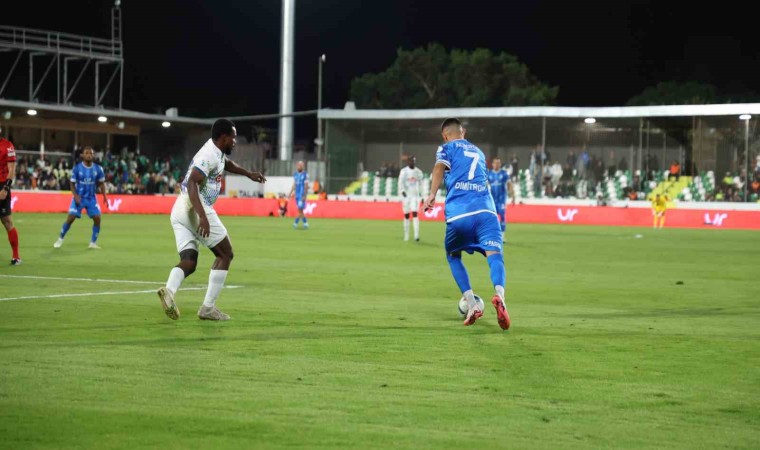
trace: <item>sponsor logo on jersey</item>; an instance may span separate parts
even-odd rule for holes
[[[578,212],[578,209],[568,209],[564,214],[562,209],[558,207],[557,211],[557,215],[559,220],[563,222],[571,222],[573,221],[575,216]]]

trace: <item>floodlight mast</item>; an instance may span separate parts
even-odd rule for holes
[[[282,5],[281,68],[280,101],[280,107],[279,111],[281,115],[292,114],[293,110],[293,83],[294,61],[294,34],[295,0],[283,0]],[[293,120],[292,116],[279,118],[279,136],[278,140],[280,160],[286,161],[292,158],[293,133]]]

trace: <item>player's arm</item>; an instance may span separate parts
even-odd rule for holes
[[[406,179],[406,170],[402,170],[399,176],[398,180],[398,184],[397,191],[404,197],[408,196],[407,195],[405,191],[406,191],[406,182],[405,177]]]
[[[290,191],[288,195],[288,198],[290,198],[294,197],[295,190],[296,184],[295,180],[294,180]]]
[[[255,182],[264,183],[266,182],[266,178],[259,172],[254,171],[250,171],[240,166],[233,161],[226,158],[225,163],[225,171],[232,173],[241,175],[245,176]]]
[[[436,195],[439,189],[442,182],[445,171],[448,167],[442,162],[437,162],[434,167],[431,176],[431,184],[430,193],[426,201],[424,206],[426,211],[431,209],[434,207]]]
[[[106,186],[104,181],[100,181],[98,187],[103,196],[103,201],[106,206],[108,205],[107,199]]]
[[[101,168],[99,172],[98,186],[103,196],[103,201],[106,206],[108,205],[105,181],[105,175]]]
[[[9,193],[14,180],[15,178],[16,164],[15,160],[7,163],[8,170],[8,174],[7,179],[3,186],[0,189],[0,200],[4,200]]]
[[[81,199],[77,192],[76,181],[76,180],[73,173],[70,182],[70,188],[73,195],[73,198],[75,202],[75,204],[79,205],[81,203]]]
[[[188,180],[187,189],[188,195],[192,206],[199,218],[199,225],[197,230],[202,237],[208,237],[210,233],[210,226],[204,209],[200,199],[199,188],[207,176],[202,171],[194,166]]]

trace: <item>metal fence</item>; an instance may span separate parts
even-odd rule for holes
[[[695,176],[711,172],[720,180],[728,173],[746,180],[746,167],[750,169],[749,183],[753,180],[760,148],[756,120],[740,120],[737,114],[716,116],[623,117],[615,118],[514,117],[462,117],[468,139],[480,147],[489,159],[497,157],[520,173],[526,170],[540,179],[547,169],[557,163],[564,173],[570,172],[574,180],[586,180],[592,189],[613,173],[626,174],[629,183],[637,176],[642,180],[661,180],[674,162],[679,164],[681,175]],[[363,171],[375,172],[382,167],[397,165],[408,155],[416,155],[418,166],[428,173],[433,166],[436,149],[441,143],[440,118],[432,119],[350,119],[328,118],[326,122],[328,191],[332,193],[339,192],[358,178]],[[533,183],[540,190],[543,184]],[[564,194],[578,196],[575,192]]]

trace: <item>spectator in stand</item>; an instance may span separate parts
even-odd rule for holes
[[[681,169],[679,162],[674,160],[670,167],[669,172],[669,180],[672,180],[674,177],[677,182],[680,179]]]
[[[628,169],[628,163],[625,157],[626,156],[623,156],[618,164],[618,169],[623,172],[626,172]]]
[[[552,187],[552,192],[556,192],[560,182],[560,180],[563,174],[563,170],[561,166],[557,160],[550,166],[550,179]]]
[[[566,166],[573,167],[575,167],[577,162],[577,157],[574,151],[570,150],[566,158]]]
[[[751,184],[750,192],[753,194],[760,194],[760,176],[756,176],[752,183]]]
[[[516,153],[513,153],[512,157],[510,161],[510,164],[512,168],[512,177],[517,177],[519,174],[519,159]]]

